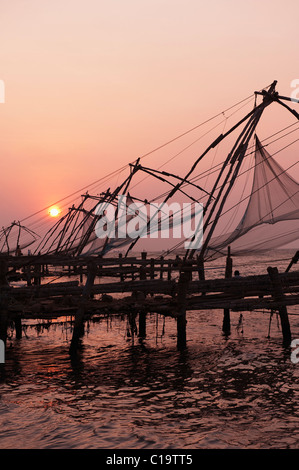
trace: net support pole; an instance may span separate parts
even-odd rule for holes
[[[8,317],[8,311],[7,306],[9,302],[9,300],[6,294],[2,294],[0,298],[0,335],[1,345],[5,348],[7,337]]]
[[[15,329],[16,339],[21,339],[22,337],[22,322],[21,317],[20,315],[16,315],[14,319],[14,323]]]
[[[97,270],[95,263],[91,262],[88,266],[88,271],[86,284],[85,284],[82,295],[81,304],[76,312],[74,326],[73,334],[69,351],[70,355],[74,355],[77,351],[80,343],[80,339],[84,334],[84,322],[85,306],[85,302],[89,299],[94,282]]]
[[[285,272],[289,272],[289,271],[293,265],[293,264],[297,264],[297,263],[299,259],[299,252],[298,250],[290,262]]]
[[[140,311],[139,314],[139,331],[138,336],[141,338],[145,338],[146,336],[146,312],[142,311]]]
[[[190,273],[192,273],[189,266],[182,266],[178,283],[177,306],[177,350],[184,350],[187,344],[186,329],[187,320],[186,319],[186,312],[187,302],[186,298],[188,291],[188,287],[190,279]]]
[[[225,308],[224,311],[222,330],[225,335],[230,335],[231,331],[230,314],[230,310],[227,308]],[[231,250],[229,245],[227,254],[226,263],[225,278],[231,278],[232,276],[232,265]]]
[[[284,298],[281,281],[279,277],[278,269],[276,268],[268,267],[267,270],[272,284],[273,290],[273,296],[274,300],[278,302],[283,302]],[[285,305],[281,305],[278,310],[279,312],[280,319],[283,337],[283,344],[286,348],[291,344],[291,333],[288,315],[287,309]]]

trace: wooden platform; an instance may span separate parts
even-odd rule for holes
[[[73,316],[77,325],[84,324],[85,319],[93,315],[136,314],[154,312],[176,318],[178,325],[178,337],[181,336],[182,344],[186,344],[186,334],[184,325],[187,311],[196,311],[222,309],[229,315],[229,311],[252,311],[258,309],[278,311],[283,321],[287,321],[287,326],[283,330],[284,340],[291,341],[286,306],[299,304],[299,272],[278,273],[276,268],[268,267],[268,274],[233,278],[226,270],[226,278],[211,279],[205,280],[202,263],[196,258],[184,264],[178,259],[148,259],[144,253],[141,258],[120,258],[46,256],[14,257],[0,257],[0,273],[1,283],[0,292],[2,332],[0,336],[4,337],[5,324],[9,321],[17,323],[29,318],[51,319],[63,316]],[[12,287],[9,283],[11,279],[21,279],[27,284],[22,287]],[[68,276],[71,280],[63,282],[53,276],[63,277]],[[229,320],[225,329],[229,332]]]

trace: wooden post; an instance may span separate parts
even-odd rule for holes
[[[285,272],[289,272],[289,271],[293,264],[296,264],[299,260],[299,251],[296,252],[296,253],[289,264]]]
[[[205,280],[204,264],[203,257],[199,255],[197,257],[197,264],[198,276],[199,280]]]
[[[163,270],[164,262],[164,258],[162,255],[160,258],[161,262],[160,269],[160,279],[163,279]]]
[[[41,266],[40,264],[36,264],[34,267],[34,285],[40,285],[41,283]]]
[[[155,277],[154,269],[155,265],[154,260],[155,259],[151,258],[150,265],[150,279],[154,279]]]
[[[139,269],[139,276],[140,280],[145,280],[146,278],[146,269],[142,264]]]
[[[102,272],[102,267],[103,267],[101,262],[102,258],[103,258],[101,254],[97,256],[99,257],[97,258],[101,261],[98,263],[98,269],[99,277],[101,277],[103,273]]]
[[[24,270],[25,275],[27,283],[27,286],[31,286],[32,285],[31,282],[31,266],[29,265],[25,265]]]
[[[2,340],[5,346],[6,343],[7,335],[8,313],[7,307],[8,303],[8,299],[6,294],[1,294],[0,303],[0,340]]]
[[[19,316],[15,316],[14,321],[16,335],[16,339],[21,339],[22,337],[22,324],[21,317]]]
[[[7,275],[8,269],[7,260],[4,258],[0,257],[0,286],[5,286],[9,285],[9,284],[6,277]]]
[[[119,261],[120,277],[120,281],[123,282],[124,280],[124,274],[120,271],[122,271],[122,265],[123,267],[122,258],[123,257],[122,253],[119,253]]]
[[[199,281],[204,281],[205,279],[204,262],[203,257],[200,255],[198,255],[197,258],[197,268]],[[202,296],[205,296],[206,294],[206,292],[202,290],[201,292]]]
[[[88,266],[88,271],[86,284],[85,284],[82,295],[81,304],[78,309],[75,316],[75,320],[73,334],[69,351],[71,355],[76,353],[78,348],[80,339],[84,334],[84,318],[85,308],[84,303],[90,296],[97,270],[96,266],[92,261]]]
[[[146,336],[146,312],[139,312],[139,332],[138,336],[141,338],[145,338]]]
[[[130,312],[128,315],[128,317],[130,328],[131,337],[134,338],[134,336],[137,332],[136,319],[136,313],[134,312]]]
[[[222,330],[225,335],[229,335],[231,331],[230,316],[230,310],[226,308],[224,311],[223,321]],[[225,278],[231,278],[232,276],[232,261],[230,247],[228,247],[228,252],[226,260]]]
[[[177,348],[180,350],[184,350],[186,347],[186,322],[187,324],[186,317],[186,297],[188,290],[188,286],[190,279],[190,273],[187,269],[186,271],[182,270],[180,276],[178,284],[177,305],[178,310],[177,321]]]
[[[131,263],[132,272],[131,273],[131,278],[133,282],[135,279],[134,266],[134,265],[135,264]]]
[[[168,281],[171,281],[171,267],[172,269],[171,264],[171,262],[168,263],[167,273],[167,277]]]
[[[79,268],[80,280],[81,285],[83,282],[83,268],[81,264]]]
[[[272,285],[274,291],[273,296],[274,300],[279,302],[284,300],[284,296],[281,283],[279,276],[278,269],[276,268],[268,267],[267,269]],[[283,305],[278,308],[280,318],[283,336],[283,345],[287,347],[291,344],[291,333],[287,310],[286,306]]]
[[[226,261],[226,263],[225,278],[231,278],[232,276],[232,265],[231,250],[229,245],[228,250]]]

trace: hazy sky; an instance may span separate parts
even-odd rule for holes
[[[234,0],[109,0],[2,0],[0,4],[0,79],[6,83],[5,104],[0,104],[1,152],[0,223],[5,224],[30,214],[130,161],[251,94],[277,79],[279,92],[290,96],[292,80],[299,78],[298,59],[299,42],[298,27],[299,5],[297,0],[249,0],[245,2]],[[285,123],[273,112],[270,117],[278,130],[296,119],[286,116]]]

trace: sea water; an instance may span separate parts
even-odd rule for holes
[[[226,338],[222,333],[223,311],[187,312],[187,349],[179,353],[176,347],[176,324],[174,319],[153,314],[147,316],[147,337],[142,340],[132,334],[125,317],[107,318],[87,324],[81,355],[71,361],[68,351],[73,327],[67,318],[59,319],[51,325],[35,320],[23,322],[24,329],[22,339],[16,339],[13,331],[8,338],[0,385],[0,448],[5,449],[25,448],[52,449],[62,448],[147,449],[282,448],[299,448],[299,365],[291,361],[291,348],[283,348],[279,318],[274,314],[270,320],[269,312],[237,312],[231,312],[231,334]],[[266,273],[267,266],[277,266],[281,272],[285,270],[294,252],[281,251],[270,255],[234,259],[234,266],[243,274]],[[292,338],[299,338],[299,308],[288,307]],[[211,267],[207,266],[206,277],[224,277],[224,261],[220,260]]]

